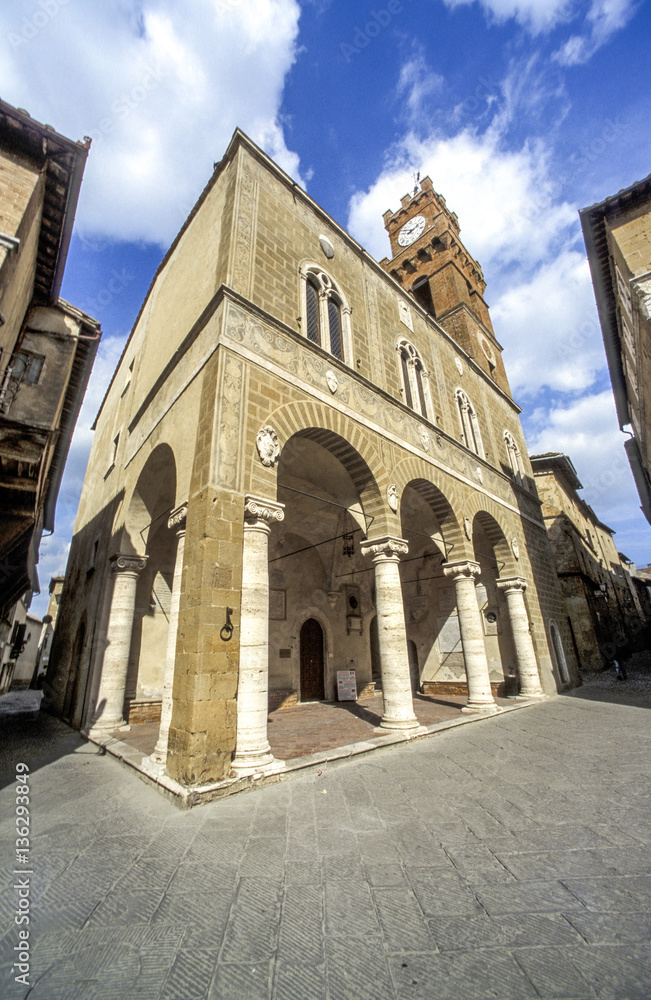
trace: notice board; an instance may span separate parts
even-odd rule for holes
[[[355,670],[347,670],[345,671],[337,671],[337,681],[338,701],[357,701],[356,673]]]

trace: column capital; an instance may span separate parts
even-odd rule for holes
[[[363,556],[372,556],[375,562],[385,559],[397,559],[401,555],[407,554],[408,550],[408,542],[404,539],[394,536],[386,535],[371,539],[363,540],[360,545],[360,549]]]
[[[284,509],[285,505],[281,503],[247,494],[245,497],[245,517],[249,522],[264,521],[270,524],[274,521],[284,521]]]
[[[508,594],[510,592],[519,592],[524,593],[527,587],[527,582],[524,578],[515,576],[517,577],[502,579],[498,579],[496,582],[498,589],[503,591]]]
[[[481,572],[481,568],[478,562],[468,559],[450,563],[444,563],[442,567],[445,575],[454,579],[471,578],[475,576],[479,576]]]
[[[188,502],[186,501],[170,512],[168,519],[168,529],[175,529],[178,531],[184,531],[186,527],[186,521],[188,505]]]
[[[125,572],[130,572],[137,575],[144,569],[148,559],[147,555],[135,555],[116,553],[108,559],[111,566],[111,570],[116,573]]]

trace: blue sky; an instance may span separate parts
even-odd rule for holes
[[[102,322],[103,339],[62,485],[55,534],[43,542],[39,572],[44,590],[51,574],[63,572],[92,433],[90,425],[157,265],[239,125],[378,259],[389,253],[381,216],[413,186],[413,173],[428,174],[460,219],[462,238],[483,267],[493,320],[515,396],[521,406],[530,451],[564,451],[571,456],[584,486],[583,496],[614,530],[617,546],[641,566],[651,561],[651,531],[641,512],[618,428],[577,212],[651,172],[650,12],[647,0],[348,0],[43,0],[6,0],[0,12],[0,96],[71,138],[93,137],[62,294]],[[32,604],[36,614],[45,611],[42,597]]]

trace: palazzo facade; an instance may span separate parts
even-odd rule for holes
[[[379,264],[239,130],[153,280],[99,413],[75,530],[48,677],[49,709],[91,735],[113,732],[131,721],[161,718],[155,761],[180,783],[193,786],[282,766],[271,754],[267,734],[268,705],[336,698],[337,671],[355,670],[358,690],[381,684],[384,701],[382,728],[416,733],[413,690],[467,692],[467,712],[496,712],[495,694],[511,681],[524,697],[539,698],[577,682],[577,671],[561,595],[519,419],[484,300],[482,271],[460,242],[458,221],[427,178],[386,217],[393,257]]]

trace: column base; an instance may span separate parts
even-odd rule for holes
[[[461,712],[465,714],[486,715],[491,715],[500,713],[502,710],[498,705],[494,703],[485,703],[473,704],[469,703],[461,708]]]
[[[529,694],[522,692],[516,696],[515,700],[521,701],[540,700],[544,700],[548,697],[542,692],[536,692]]]
[[[380,723],[380,729],[384,730],[403,731],[413,731],[423,729],[415,716],[411,719],[392,719],[389,717],[383,717]]]
[[[236,754],[231,765],[231,770],[235,776],[240,777],[256,774],[268,774],[285,769],[285,762],[276,759],[270,751],[265,753]]]
[[[106,736],[117,730],[124,732],[130,731],[131,727],[124,719],[120,720],[110,721],[106,724],[100,722],[93,724],[81,730],[81,735],[87,738],[92,738],[96,736]]]

